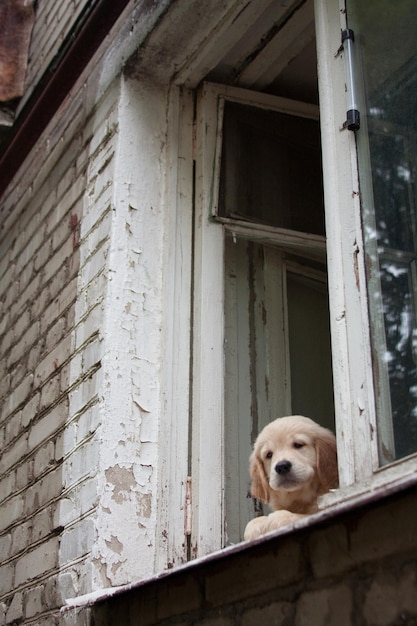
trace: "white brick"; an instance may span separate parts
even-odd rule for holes
[[[87,442],[81,447],[75,450],[69,459],[65,461],[64,465],[65,487],[72,485],[82,479],[90,476],[96,472],[99,456],[99,452],[100,446],[98,441],[92,440]]]
[[[10,315],[10,310],[4,310],[6,311],[1,311],[0,320],[0,336],[6,331],[9,325]]]
[[[27,354],[29,349],[36,341],[39,334],[39,322],[34,322],[36,323],[31,324],[25,333],[20,339],[13,347],[7,359],[7,362],[9,367],[13,366],[16,362],[20,360]]]
[[[47,442],[62,426],[65,422],[67,415],[68,408],[66,399],[55,406],[38,421],[33,425],[29,433],[28,444],[30,449],[34,449],[43,442]]]
[[[42,612],[43,608],[43,586],[37,586],[25,592],[25,617],[30,618]]]
[[[31,300],[31,311],[33,319],[37,319],[41,316],[47,305],[50,299],[49,290],[49,286],[44,286],[42,290]]]
[[[7,534],[0,536],[0,557],[1,561],[5,560],[9,557],[11,553],[11,549],[12,539],[11,533],[7,533]]]
[[[14,330],[15,336],[19,337],[23,335],[31,322],[31,317],[30,312],[27,308],[14,323]]]
[[[23,408],[21,413],[21,417],[22,427],[25,428],[27,427],[36,415],[39,409],[40,399],[40,394],[38,391],[35,395],[26,402]]]
[[[36,274],[25,288],[23,291],[19,292],[18,297],[14,298],[12,307],[11,308],[11,312],[12,318],[20,314],[21,311],[27,307],[30,302],[31,304],[34,300],[38,291],[40,287],[40,275]]]
[[[22,517],[24,508],[24,497],[20,494],[7,501],[2,503],[1,509],[0,522],[0,532],[11,526],[15,522]]]
[[[20,292],[23,292],[33,280],[36,280],[36,276],[33,263],[28,263],[22,271],[19,276],[19,282]]]
[[[0,278],[0,293],[7,294],[14,284],[17,288],[18,286],[16,282],[15,284],[16,269],[14,264],[11,264]]]
[[[82,295],[85,295],[86,310],[90,309],[94,305],[98,303],[102,303],[105,292],[106,294],[107,286],[108,282],[106,273],[102,271],[98,274],[97,274],[93,280],[86,284],[82,292]]]
[[[10,417],[7,421],[6,427],[6,431],[5,444],[8,445],[13,439],[17,438],[21,431],[21,411],[16,413]]]
[[[95,432],[100,425],[101,421],[100,408],[98,404],[93,405],[95,406],[90,407],[84,412],[80,415],[77,421],[77,428],[76,435],[78,444]]]
[[[31,347],[28,354],[27,361],[27,367],[28,371],[33,371],[38,364],[42,354],[43,350],[42,342],[42,338],[39,338],[38,342]]]
[[[11,563],[4,565],[0,565],[0,593],[2,596],[13,588],[14,567]]]
[[[95,365],[100,362],[103,356],[103,350],[104,348],[102,339],[98,338],[91,342],[86,345],[83,354],[83,371],[87,372]]]
[[[28,437],[27,433],[23,433],[22,436],[13,443],[13,446],[8,447],[5,451],[3,451],[0,457],[0,474],[4,474],[9,471],[21,460],[23,456],[27,453],[28,447],[27,441]]]
[[[16,476],[14,471],[8,471],[2,478],[0,481],[0,488],[1,500],[8,498],[16,489]]]
[[[69,387],[75,384],[82,374],[82,353],[78,352],[73,355],[69,364],[69,374],[67,382]]]
[[[25,521],[21,521],[18,525],[13,528],[11,532],[12,542],[12,554],[15,555],[24,550],[30,545],[32,532],[32,520],[27,520]]]
[[[6,617],[6,624],[10,624],[16,621],[21,619],[23,616],[23,595],[20,591],[14,594],[14,595],[7,612]]]
[[[44,267],[48,260],[51,254],[51,250],[52,250],[50,241],[46,241],[38,251],[33,261],[35,271],[37,272]]]
[[[22,233],[18,238],[16,250],[18,251],[18,255],[16,259],[16,270],[18,273],[30,262],[32,262],[36,252],[43,240],[43,234],[45,229],[45,225],[38,227],[35,236],[28,237],[26,232]]]
[[[71,353],[71,337],[67,336],[52,350],[51,350],[39,364],[34,372],[36,385],[40,385],[50,377],[55,374],[56,370],[68,359]]]
[[[19,385],[10,395],[7,402],[4,406],[5,414],[2,413],[2,419],[6,416],[15,411],[17,407],[23,403],[31,392],[33,381],[33,375],[31,372]]]
[[[11,385],[10,383],[11,379],[11,375],[9,374],[4,374],[4,372],[3,371],[0,375],[0,397],[5,398],[10,391]],[[4,442],[5,441],[1,439],[3,435],[4,437],[4,431],[2,436],[1,435],[0,438],[0,442],[2,446]],[[4,369],[1,365],[5,365],[4,360],[2,364],[0,364],[0,369]],[[5,417],[6,413],[5,414],[0,416],[3,417],[1,418]],[[1,410],[0,413],[1,414]]]
[[[28,488],[25,493],[24,504],[24,515],[27,517],[31,516],[41,508],[46,506],[52,502],[55,498],[59,497],[62,491],[62,476],[60,468],[57,468],[44,476],[33,485]]]
[[[68,204],[65,202],[64,204],[66,208],[66,213],[64,217],[57,226],[52,234],[52,246],[54,253],[69,239],[71,239],[72,243],[74,242],[72,226],[72,221],[71,223],[72,215],[68,211]]]
[[[94,543],[96,533],[93,519],[88,518],[79,522],[76,526],[64,531],[61,538],[60,551],[60,561],[61,565],[64,565],[79,558],[84,555],[90,552],[91,547]]]
[[[77,279],[75,278],[62,286],[60,291],[49,305],[47,309],[44,312],[44,318],[50,321],[61,317],[68,308],[75,300],[77,292]]]
[[[22,489],[26,487],[29,482],[31,474],[31,464],[27,459],[26,461],[17,465],[15,473],[15,477],[16,489]]]
[[[16,564],[15,581],[15,585],[21,585],[53,569],[58,564],[59,540],[56,536],[47,541],[33,550],[23,555],[18,559]]]
[[[109,207],[103,212],[98,221],[94,225],[89,233],[83,240],[82,253],[84,257],[82,257],[82,262],[85,260],[85,255],[91,254],[91,251],[100,247],[105,240],[109,239],[112,217],[112,212]]]
[[[95,400],[97,396],[98,390],[102,389],[103,381],[103,372],[101,368],[95,371],[93,375],[84,380],[75,388],[69,393],[70,401],[70,413],[72,417],[83,412],[88,404]]]
[[[52,516],[51,509],[52,508],[48,507],[42,510],[33,517],[32,541],[36,542],[47,537],[51,534],[52,528]]]
[[[48,380],[43,386],[41,392],[40,409],[43,410],[48,408],[58,400],[60,392],[60,378],[58,373],[54,377]]]
[[[48,331],[46,335],[46,340],[45,344],[48,351],[53,349],[59,341],[63,339],[66,329],[66,317],[60,317],[52,327]]]
[[[66,158],[71,160],[71,163],[66,170],[64,174],[59,180],[57,190],[57,198],[59,202],[63,198],[66,206],[69,210],[72,206],[71,198],[67,195],[75,180],[75,160],[80,148],[80,138],[76,137],[67,148],[66,153]]]
[[[33,468],[34,476],[37,477],[44,473],[48,468],[48,466],[52,465],[54,461],[55,451],[54,441],[48,441],[43,447],[38,450],[34,456],[34,461]]]
[[[97,333],[97,331],[101,331],[103,323],[103,308],[100,302],[94,305],[88,312],[87,316],[80,322],[75,330],[75,346],[77,347],[83,344],[93,335]]]
[[[53,277],[49,284],[51,299],[56,298],[62,290],[63,285],[67,284],[78,275],[79,263],[79,248],[73,249],[72,245],[67,247],[69,253],[59,273]]]
[[[93,253],[86,262],[81,272],[82,282],[84,286],[91,282],[106,266],[108,251],[108,246],[106,242],[102,247],[94,251],[94,255]]]
[[[61,269],[66,258],[70,256],[73,250],[72,239],[70,238],[47,262],[43,270],[43,282],[45,283],[49,281],[56,276],[57,272]]]

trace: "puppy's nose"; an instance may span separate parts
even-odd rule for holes
[[[284,475],[290,472],[292,465],[291,461],[286,460],[282,460],[275,465],[275,471],[280,475]]]

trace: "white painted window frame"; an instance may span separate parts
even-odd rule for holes
[[[340,44],[341,30],[347,29],[345,0],[315,0],[315,13],[318,66],[326,222],[328,267],[336,421],[339,461],[340,487],[327,501],[341,501],[353,494],[370,492],[394,483],[405,482],[415,473],[416,455],[384,467],[379,466],[376,419],[375,395],[373,381],[364,247],[362,234],[361,213],[355,134],[343,128],[346,115],[344,58],[343,54],[337,54]]]
[[[171,109],[171,142],[179,147],[179,154],[170,157],[171,171],[167,187],[169,199],[175,198],[170,219],[176,233],[169,250],[172,286],[169,291],[168,307],[178,306],[176,317],[180,333],[173,323],[166,359],[166,371],[172,370],[166,396],[166,421],[172,435],[166,443],[168,457],[162,472],[164,488],[172,487],[161,518],[161,530],[169,520],[172,531],[161,553],[168,554],[168,566],[186,558],[184,530],[190,533],[189,558],[201,556],[223,548],[225,539],[224,519],[224,230],[229,229],[242,236],[245,227],[214,220],[216,192],[213,182],[218,171],[221,130],[218,125],[218,109],[213,104],[213,89],[232,99],[241,97],[248,103],[276,107],[276,98],[232,88],[206,85],[199,92],[194,152],[191,156],[193,107],[191,91],[174,88]],[[338,53],[341,29],[346,28],[344,0],[315,0],[315,9],[326,220],[328,271],[337,439],[339,459],[340,488],[326,498],[325,504],[335,506],[358,494],[364,494],[409,480],[415,473],[415,457],[401,460],[383,468],[379,468],[366,281],[355,138],[355,134],[343,128],[346,114],[345,91],[345,73],[343,55]],[[192,526],[188,528],[186,483],[188,474],[192,477]],[[299,236],[282,232],[283,244],[296,246],[303,243]],[[195,160],[194,197],[190,189],[191,160]],[[190,363],[183,361],[188,348],[192,356]],[[268,240],[270,234],[266,228],[259,238]],[[191,228],[194,228],[194,248],[191,244]],[[190,398],[191,419],[186,418]],[[191,463],[185,458],[191,450]],[[186,397],[179,398],[178,393],[183,391]]]

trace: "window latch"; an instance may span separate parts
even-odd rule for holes
[[[338,52],[345,51],[346,88],[347,109],[346,118],[344,125],[348,130],[355,131],[359,130],[360,126],[360,114],[358,104],[357,77],[354,49],[354,33],[352,29],[344,29],[341,35],[341,45]]]

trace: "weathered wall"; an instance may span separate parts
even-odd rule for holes
[[[11,182],[1,201],[0,270],[0,390],[1,396],[0,431],[0,624],[59,624],[59,608],[66,598],[148,577],[166,562],[157,534],[165,530],[157,525],[158,475],[161,455],[160,430],[166,322],[166,268],[168,264],[167,230],[169,206],[162,200],[165,192],[169,80],[155,81],[152,68],[161,67],[159,55],[136,72],[129,68],[131,78],[124,79],[122,67],[147,36],[171,1],[158,3],[131,3],[129,18],[121,22],[77,82]],[[84,3],[39,3],[30,59],[27,97]],[[164,64],[166,78],[175,71],[175,65]],[[182,528],[181,502],[176,502]]]
[[[48,67],[80,13],[90,4],[92,0],[75,0],[71,2],[56,2],[52,0],[39,0],[36,4],[36,17],[30,43],[28,64],[24,101],[30,96],[37,83]]]
[[[177,203],[177,135],[192,135],[190,110],[176,117],[168,107],[167,87],[179,69],[208,41],[226,13],[231,24],[245,2],[174,2],[163,0],[157,3],[132,2],[128,19],[123,19],[72,90],[8,188],[1,205],[0,266],[0,388],[2,403],[0,422],[0,624],[28,624],[87,623],[83,611],[61,615],[59,609],[65,600],[102,588],[142,580],[180,559],[166,560],[167,525],[176,519],[177,545],[184,543],[183,500],[172,488],[173,466],[178,471],[176,440],[167,441],[177,427],[167,407],[182,393],[174,384],[164,387],[164,370],[174,369],[177,352],[168,364],[165,358],[168,325],[175,334],[170,282],[182,267],[173,269],[175,230],[185,227],[179,217],[184,205]],[[381,589],[388,591],[394,576],[403,581],[390,600],[396,608],[404,597],[404,611],[415,611],[408,599],[414,576],[415,543],[390,513],[392,529],[404,543],[384,541],[390,548],[379,556],[370,525],[358,550],[373,544],[375,556],[360,556],[352,568],[351,532],[335,525],[314,548],[315,534],[274,542],[274,557],[259,568],[259,553],[248,548],[246,561],[220,560],[217,570],[181,581],[175,574],[167,586],[144,586],[144,596],[134,597],[131,607],[115,608],[122,621],[113,621],[100,611],[96,617],[106,623],[165,620],[226,624],[271,619],[271,613],[298,620],[319,608],[333,618],[341,596],[350,608],[369,596],[366,621],[350,623],[400,624],[401,612],[384,611],[380,622],[370,620]],[[38,17],[50,15],[34,34],[33,44],[38,43],[28,83],[33,86],[60,37],[83,4],[39,2]],[[195,86],[210,68],[200,58],[190,86]],[[188,398],[183,412],[176,413],[184,423],[188,420]],[[191,188],[192,172],[179,170]],[[171,145],[167,146],[168,117],[171,121]],[[165,503],[156,502],[164,487]],[[123,64],[134,54],[124,75]],[[334,551],[340,555],[336,573]],[[196,29],[195,8],[201,12]],[[171,465],[163,456],[168,447]]]
[[[1,458],[0,463],[0,624],[22,623],[54,624],[64,599],[153,574],[155,560],[157,443],[160,408],[159,370],[161,361],[162,261],[164,218],[161,206],[166,96],[162,93],[127,82],[120,75],[98,96],[99,70],[74,90],[15,179],[2,205],[3,231],[0,244],[1,284],[0,372],[2,404],[0,423]]]
[[[89,300],[83,321],[78,320],[78,333],[84,325],[83,342],[75,342],[74,331],[79,284],[80,250],[84,274],[99,254],[108,233],[94,240],[106,209],[103,193],[111,176],[111,159],[105,164],[104,154],[114,152],[114,118],[112,131],[95,137],[93,130],[100,125],[99,119],[110,118],[117,102],[117,92],[101,106],[85,127],[85,98],[82,92],[66,108],[66,115],[51,127],[5,201],[13,203],[13,212],[6,222],[1,246],[2,296],[1,374],[3,405],[0,424],[2,441],[1,476],[1,529],[2,562],[0,574],[1,591],[6,623],[22,619],[29,620],[60,605],[59,589],[63,582],[68,586],[67,575],[59,570],[75,558],[79,563],[69,576],[73,582],[75,572],[90,550],[92,537],[83,532],[83,545],[74,547],[71,557],[65,544],[75,520],[62,519],[65,502],[79,502],[78,520],[89,516],[96,505],[97,489],[94,483],[95,462],[92,441],[98,420],[93,408],[98,402],[97,380],[100,375],[100,356],[95,349],[98,339],[98,320],[92,325],[90,311],[99,306],[101,287],[97,270],[91,273],[88,292]],[[84,195],[89,178],[89,191],[95,186],[96,198],[102,197],[102,209],[80,240],[80,225],[84,217]],[[89,261],[84,251],[89,247]],[[97,171],[92,175],[93,162]]]
[[[94,607],[69,611],[68,616],[77,616],[78,624],[140,626],[177,624],[200,626],[253,626],[261,624],[280,626],[414,626],[417,622],[417,536],[415,530],[417,522],[416,492],[414,486],[409,492],[335,514],[332,518],[313,526],[286,532],[253,545],[245,544],[156,580],[118,594]]]

